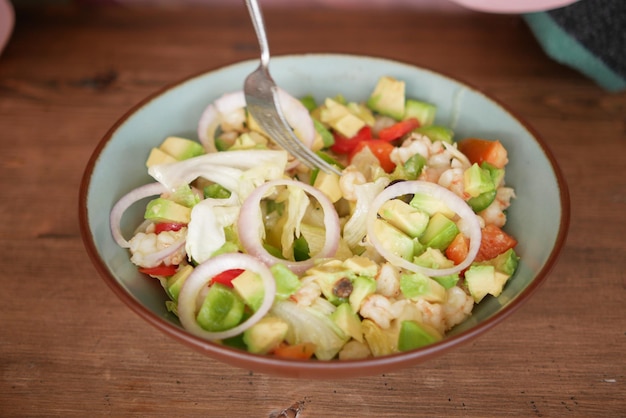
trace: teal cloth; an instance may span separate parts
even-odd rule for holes
[[[577,7],[581,10],[579,18],[576,13],[569,12],[566,19],[562,18],[562,11],[558,10],[543,12],[531,13],[524,15],[524,19],[548,56],[556,61],[573,68],[587,76],[608,91],[616,92],[626,90],[626,76],[623,72],[624,62],[626,58],[626,46],[623,41],[624,37],[624,28],[621,22],[622,15],[614,14],[603,18],[616,20],[617,30],[608,22],[598,21],[602,16],[590,17],[589,12],[576,3],[572,7]],[[604,40],[598,37],[598,31],[606,31]],[[626,0],[618,0],[621,4],[626,6]],[[619,6],[622,12],[626,10],[623,6]],[[608,50],[610,47],[616,51]]]

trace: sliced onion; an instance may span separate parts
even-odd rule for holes
[[[197,132],[200,141],[209,153],[217,152],[215,145],[215,134],[221,122],[221,115],[231,113],[245,107],[246,103],[243,91],[238,91],[230,93],[224,94],[204,110],[199,120]],[[278,96],[281,108],[286,120],[294,130],[300,137],[304,144],[310,148],[313,144],[316,133],[312,118],[304,105],[297,99],[285,91],[279,88],[278,91]]]
[[[424,181],[406,181],[397,183],[386,188],[373,200],[367,220],[368,238],[380,255],[393,264],[410,271],[419,272],[432,277],[450,275],[461,271],[470,265],[478,253],[481,241],[481,230],[478,218],[471,208],[462,199],[452,192],[437,184]],[[451,268],[437,269],[422,267],[396,255],[384,247],[374,232],[374,226],[380,207],[387,201],[399,196],[418,193],[425,193],[442,201],[464,221],[464,229],[469,236],[470,242],[468,255],[463,262]]]
[[[154,267],[160,265],[165,259],[169,257],[177,251],[184,247],[186,241],[184,236],[179,239],[166,247],[154,253],[152,253],[142,258],[142,264],[145,264],[145,267]]]
[[[131,205],[140,200],[147,197],[161,194],[168,190],[160,183],[156,182],[144,185],[130,191],[120,199],[116,203],[113,207],[110,214],[110,227],[113,238],[117,244],[124,248],[129,248],[130,246],[129,242],[125,239],[121,231],[121,220],[124,213]]]
[[[337,250],[340,236],[340,226],[338,216],[333,204],[323,192],[305,183],[288,179],[277,179],[264,184],[253,191],[243,203],[238,222],[238,232],[240,241],[247,253],[258,258],[268,266],[278,263],[284,264],[296,274],[300,274],[314,265],[317,259],[333,256]],[[307,260],[301,261],[290,261],[277,258],[268,253],[263,246],[260,234],[264,227],[262,220],[260,203],[267,191],[276,186],[290,186],[299,187],[312,196],[317,199],[324,212],[325,234],[325,243],[320,251]]]
[[[178,298],[178,316],[184,328],[196,336],[210,340],[219,340],[229,338],[240,334],[263,318],[270,309],[274,301],[276,290],[276,284],[272,274],[267,266],[260,261],[249,255],[238,253],[227,253],[212,258],[197,266],[185,281]],[[206,288],[212,278],[221,272],[235,268],[247,270],[257,273],[261,277],[264,287],[264,296],[262,304],[256,312],[245,321],[237,326],[228,330],[217,332],[209,332],[202,328],[196,321],[197,309],[197,295]]]

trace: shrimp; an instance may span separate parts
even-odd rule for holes
[[[376,294],[372,294],[363,301],[360,308],[360,313],[363,318],[368,318],[377,324],[380,328],[385,329],[389,328],[391,322],[394,318],[392,311],[391,302],[384,296]]]
[[[466,200],[470,196],[465,192],[464,185],[464,169],[460,168],[449,168],[441,174],[438,180],[439,185],[448,189],[463,199]]]
[[[474,302],[473,298],[466,293],[459,286],[455,286],[447,290],[447,297],[446,301],[443,305],[443,313],[446,331],[450,329],[456,325],[462,322],[470,315],[473,308]]]
[[[444,334],[446,325],[444,319],[442,305],[438,303],[430,303],[422,299],[418,299],[415,303],[418,308],[422,314],[422,322],[427,325],[429,325],[437,330],[440,334]]]
[[[419,154],[428,159],[431,153],[430,149],[432,145],[430,139],[424,135],[414,134],[411,137],[404,141],[401,146],[394,149],[390,155],[390,159],[397,165],[403,165],[410,158],[414,155]]]
[[[505,225],[506,221],[506,215],[504,212],[510,205],[511,198],[515,198],[515,193],[513,189],[508,187],[499,187],[497,190],[495,199],[487,208],[477,214],[484,220],[484,224],[492,224],[501,227]]]
[[[353,166],[349,166],[343,170],[342,174],[339,181],[339,186],[343,197],[347,200],[352,201],[356,201],[357,197],[355,187],[359,185],[367,183],[365,176]]]
[[[152,232],[148,233],[140,232],[133,236],[130,241],[131,262],[141,267],[156,267],[162,263],[166,265],[177,265],[183,262],[186,256],[185,246],[183,245],[172,253],[163,258],[155,257],[155,254],[173,245],[181,244],[186,236],[187,228],[182,228],[178,231],[164,231],[158,234]]]
[[[376,285],[377,283],[376,293],[377,293],[390,298],[397,297],[400,292],[400,275],[399,270],[389,263],[386,263],[381,266],[378,276],[376,278]]]
[[[316,283],[316,276],[308,276],[302,279],[300,288],[291,296],[291,299],[295,301],[298,305],[305,306],[311,306],[321,295],[321,290],[320,286]]]

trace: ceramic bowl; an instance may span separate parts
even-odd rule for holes
[[[80,226],[87,251],[100,275],[117,296],[131,309],[148,322],[171,337],[217,360],[253,371],[291,377],[322,378],[351,377],[384,373],[414,365],[446,352],[478,336],[503,320],[525,302],[546,279],[565,240],[569,219],[569,199],[566,185],[555,160],[545,144],[532,129],[503,106],[476,89],[444,75],[403,63],[371,57],[327,54],[312,54],[274,57],[271,66],[273,77],[278,84],[295,96],[313,95],[319,100],[340,93],[352,100],[365,100],[381,75],[388,75],[407,81],[407,95],[438,104],[436,123],[453,127],[457,138],[475,136],[500,140],[509,152],[506,182],[515,188],[517,196],[509,210],[506,230],[518,239],[517,253],[521,257],[519,268],[499,297],[486,299],[477,306],[469,319],[454,328],[445,339],[427,347],[384,357],[350,361],[319,361],[283,360],[269,356],[255,355],[200,339],[186,332],[175,317],[165,308],[166,294],[157,281],[146,279],[129,260],[129,253],[113,241],[109,228],[109,212],[116,201],[133,188],[152,181],[143,163],[151,148],[170,135],[197,138],[196,125],[203,109],[223,93],[242,89],[244,78],[258,65],[257,61],[242,62],[185,79],[154,94],[131,109],[104,135],[87,164],[80,190],[79,207]],[[142,221],[143,208],[136,204],[124,217],[123,227],[127,235]]]

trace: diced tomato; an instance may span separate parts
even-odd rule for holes
[[[175,274],[177,270],[177,266],[173,265],[168,266],[164,265],[159,265],[159,266],[147,268],[143,267],[138,268],[139,272],[153,276],[171,276]]]
[[[242,269],[232,269],[230,270],[226,270],[213,277],[210,282],[210,284],[219,283],[232,288],[232,280],[240,275],[245,271]]]
[[[365,140],[372,140],[372,132],[370,126],[363,126],[356,135],[350,138],[347,138],[336,132],[334,134],[335,143],[331,146],[331,150],[339,154],[350,154],[359,143]]]
[[[498,168],[503,168],[508,162],[507,152],[503,145],[498,141],[492,141],[476,138],[466,138],[457,143],[459,150],[466,155],[471,163],[476,163],[479,165],[484,161],[488,162]]]
[[[378,134],[378,139],[385,141],[392,141],[401,137],[412,131],[420,126],[419,121],[415,118],[410,118],[394,124],[388,127],[381,129]]]
[[[461,263],[467,258],[469,251],[469,240],[463,233],[459,233],[450,244],[445,251],[445,254],[448,259],[454,262],[455,266]]]
[[[158,234],[165,231],[179,231],[182,227],[186,226],[185,225],[181,223],[167,222],[160,222],[155,224],[155,233]]]
[[[391,160],[390,155],[395,147],[388,142],[377,139],[372,139],[374,140],[361,141],[351,153],[349,159],[351,162],[352,158],[367,146],[377,158],[382,168],[388,173],[392,172],[395,167],[395,163]]]
[[[299,359],[308,359],[312,357],[316,348],[315,344],[308,342],[293,345],[281,344],[272,352],[277,356],[282,358]]]
[[[516,246],[517,242],[514,238],[495,225],[489,224],[482,229],[482,236],[480,248],[475,260],[478,261],[482,261],[489,260]]]

